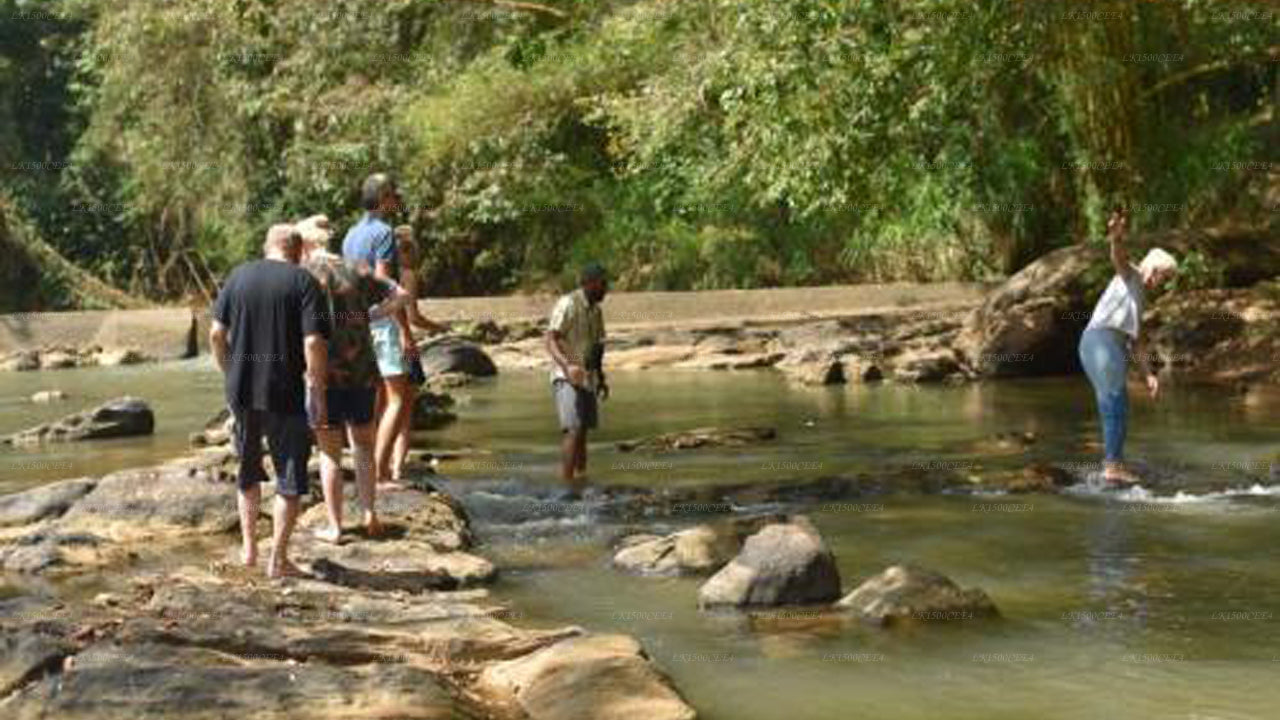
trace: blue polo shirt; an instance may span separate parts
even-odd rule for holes
[[[359,266],[363,265],[371,273],[375,270],[377,261],[384,261],[390,264],[392,280],[398,279],[399,271],[393,229],[389,224],[380,218],[366,213],[357,224],[351,227],[345,236],[342,247],[342,252],[344,259]]]

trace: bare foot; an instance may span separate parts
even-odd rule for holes
[[[402,490],[406,488],[401,479],[395,478],[390,480],[380,481],[377,485],[377,490],[381,491]]]
[[[1140,484],[1141,479],[1123,467],[1109,467],[1104,472],[1103,476],[1104,480],[1109,487],[1120,487]]]
[[[273,559],[268,570],[268,577],[275,579],[280,579],[288,577],[305,577],[307,574],[287,559],[280,561]]]
[[[252,568],[256,566],[258,560],[256,547],[255,549],[246,550],[242,549],[241,558],[243,565],[247,568]]]
[[[376,516],[371,516],[365,518],[365,525],[366,535],[370,538],[375,538],[379,537],[383,534],[384,530],[383,526]]]
[[[340,528],[331,526],[323,529],[317,529],[313,532],[313,536],[317,539],[323,542],[336,545],[341,543],[342,533]]]

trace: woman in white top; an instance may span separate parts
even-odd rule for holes
[[[1142,349],[1141,322],[1147,291],[1155,288],[1176,272],[1178,264],[1170,254],[1160,248],[1152,249],[1137,267],[1131,264],[1123,243],[1128,227],[1127,212],[1117,209],[1108,220],[1107,229],[1111,260],[1116,273],[1096,305],[1090,321],[1080,340],[1079,353],[1081,363],[1095,391],[1105,445],[1104,478],[1109,484],[1134,483],[1138,480],[1123,467],[1123,449],[1127,428],[1128,397],[1126,387],[1127,358],[1131,347],[1144,376],[1152,399],[1158,396],[1160,382],[1149,366],[1147,354]]]

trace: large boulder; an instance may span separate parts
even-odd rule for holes
[[[770,524],[748,538],[737,556],[701,586],[698,597],[699,607],[728,606],[737,607],[821,603],[834,601],[840,594],[840,578],[834,557],[810,522],[801,515],[789,522]]]
[[[670,685],[668,680],[646,657],[642,647],[632,638],[620,635],[590,635],[564,640],[520,658],[490,665],[479,676],[476,685],[477,695],[514,716],[539,720],[694,720],[696,713]]]
[[[122,397],[109,401],[94,409],[70,415],[57,421],[40,425],[4,438],[3,443],[17,445],[30,445],[44,442],[75,441],[148,435],[154,432],[155,418],[150,406],[142,399],[131,397]]]
[[[869,579],[837,603],[839,607],[852,610],[865,619],[885,625],[906,621],[956,621],[990,617],[998,615],[997,609],[985,592],[979,589],[962,589],[943,574],[912,565],[896,565]]]
[[[1028,265],[990,292],[983,304],[967,316],[954,347],[970,373],[981,376],[1022,376],[1072,373],[1079,369],[1076,346],[1097,298],[1096,285],[1106,282],[1107,265],[1101,250],[1096,246],[1076,245],[1052,251]]]
[[[497,367],[487,353],[474,343],[452,337],[445,337],[428,341],[419,346],[421,363],[428,376],[445,373],[463,373],[474,376],[486,377],[497,375]]]

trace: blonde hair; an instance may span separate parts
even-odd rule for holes
[[[332,234],[329,228],[329,220],[326,215],[318,214],[309,217],[296,224],[295,228],[305,244],[318,246],[327,250],[329,240]]]
[[[1177,260],[1168,252],[1160,248],[1152,248],[1145,256],[1139,266],[1140,272],[1145,279],[1157,272],[1172,274],[1176,272],[1178,268]]]
[[[288,224],[275,224],[269,228],[263,246],[263,252],[267,255],[278,253],[284,255],[291,255],[299,251],[301,243],[301,238],[297,231],[295,226]]]

